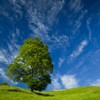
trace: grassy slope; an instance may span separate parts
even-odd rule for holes
[[[2,85],[0,87],[0,100],[100,100],[100,87],[85,87],[77,88],[66,90],[58,91],[42,92],[41,93],[37,92],[33,93],[28,90],[27,90],[20,88],[10,86],[6,86]]]

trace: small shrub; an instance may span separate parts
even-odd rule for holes
[[[0,85],[10,85],[6,82],[2,82]]]

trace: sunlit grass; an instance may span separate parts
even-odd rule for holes
[[[0,100],[100,100],[100,87],[85,87],[77,88],[66,90],[56,91],[42,92],[38,92],[36,91],[32,93],[30,90],[27,90],[20,88],[9,86],[1,85],[0,88]]]

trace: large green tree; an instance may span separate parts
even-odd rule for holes
[[[38,91],[44,90],[47,86],[47,85],[51,83],[51,74],[53,71],[53,66],[52,61],[50,57],[50,55],[48,51],[48,46],[43,43],[40,39],[36,37],[37,38],[33,38],[35,39],[30,38],[26,40],[25,40],[24,44],[20,47],[18,56],[14,59],[14,62],[8,65],[8,76],[15,81],[24,83],[32,90],[30,91],[36,90],[40,90]]]

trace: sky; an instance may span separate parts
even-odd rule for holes
[[[3,82],[8,82],[9,84],[25,88],[27,87],[24,84],[16,82],[14,82],[7,77],[7,65],[13,62],[14,58],[17,56],[19,48],[23,44],[25,39],[37,37],[39,37],[44,43],[48,45],[49,49],[50,56],[51,56],[54,67],[54,71],[52,75],[52,81],[50,85],[48,85],[47,90],[54,90],[67,89],[76,87],[87,86],[100,86],[100,0],[0,0],[0,83]]]

